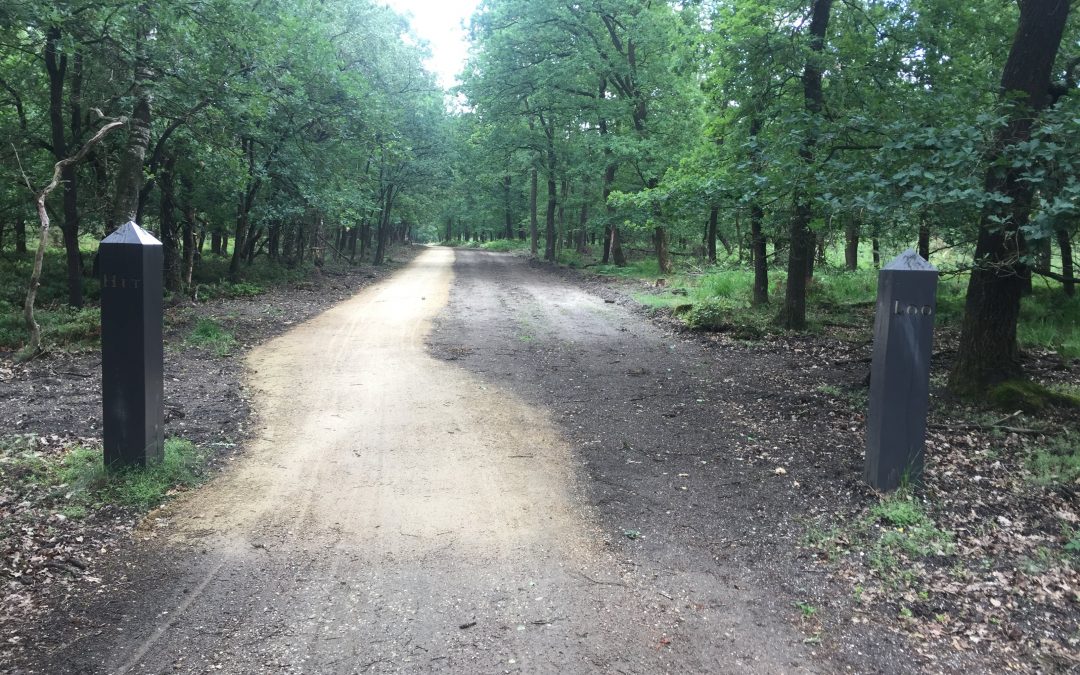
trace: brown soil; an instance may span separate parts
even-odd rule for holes
[[[616,288],[510,256],[465,250],[430,249],[407,269],[251,352],[247,360],[257,430],[245,449],[208,487],[183,496],[143,521],[132,541],[96,564],[100,580],[47,596],[57,606],[13,653],[16,672],[720,672],[995,672],[1010,664],[994,646],[953,650],[911,639],[897,624],[898,602],[919,609],[918,601],[880,595],[869,603],[853,599],[853,584],[804,542],[808,527],[856,516],[874,497],[861,483],[862,415],[829,391],[861,389],[868,342],[798,335],[750,344],[685,332],[672,323],[650,320]],[[204,359],[221,370],[185,374],[174,387],[216,392],[197,422],[186,408],[184,434],[204,442],[238,438],[248,405],[236,381],[242,365],[232,359]],[[83,401],[39,431],[74,428],[92,412]],[[47,407],[52,392],[27,393],[29,376],[6,390]],[[260,310],[231,310],[222,316],[266,316],[278,308],[270,302]],[[841,571],[867,574],[850,556]],[[238,426],[218,430],[214,415]]]
[[[445,670],[460,672],[771,672],[815,669],[797,631],[781,618],[758,610],[760,595],[741,590],[673,555],[662,568],[644,567],[617,542],[627,538],[586,504],[581,456],[564,440],[544,409],[522,401],[510,390],[428,355],[424,346],[430,320],[443,308],[450,290],[452,250],[431,248],[405,271],[253,351],[248,360],[260,428],[246,452],[214,482],[156,512],[143,527],[146,541],[126,557],[129,578],[111,578],[118,596],[89,598],[58,635],[60,648],[38,652],[35,667],[47,672],[205,672],[208,668],[232,672],[387,672]],[[603,308],[604,302],[579,291],[560,302],[588,313]],[[506,322],[505,306],[484,320]],[[154,570],[151,582],[133,575],[136,570]],[[503,279],[491,277],[489,292]]]

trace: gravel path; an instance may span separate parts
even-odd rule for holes
[[[789,617],[768,609],[759,590],[742,588],[696,552],[675,548],[642,556],[623,545],[646,542],[595,503],[590,458],[581,454],[548,408],[515,392],[513,368],[493,377],[451,360],[483,352],[505,365],[507,339],[529,345],[580,345],[610,356],[620,380],[655,368],[657,330],[626,310],[507,257],[460,251],[455,283],[453,250],[432,248],[399,273],[251,352],[247,360],[259,431],[236,461],[207,487],[182,497],[145,520],[141,543],[104,583],[111,591],[90,601],[69,640],[47,653],[46,672],[176,673],[481,672],[804,672],[818,669]],[[559,351],[563,395],[576,398],[585,369]],[[640,498],[657,504],[677,497],[654,494]],[[441,313],[438,334],[431,335],[431,322]]]

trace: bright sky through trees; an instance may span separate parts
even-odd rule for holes
[[[426,67],[437,75],[439,83],[444,89],[456,85],[456,76],[460,73],[467,57],[468,45],[464,23],[470,17],[478,4],[478,0],[384,0],[386,4],[401,13],[408,15],[414,30],[418,36],[429,43],[432,56],[425,63]]]

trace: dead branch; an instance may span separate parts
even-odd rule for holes
[[[41,353],[41,331],[34,315],[34,305],[41,277],[44,253],[47,247],[50,221],[46,206],[46,198],[60,184],[62,172],[67,168],[77,164],[84,159],[91,149],[103,140],[109,133],[127,123],[127,119],[122,117],[105,125],[73,155],[55,163],[52,179],[48,185],[36,195],[36,201],[40,224],[39,237],[31,276],[24,306],[25,323],[30,334],[30,340],[25,355],[29,359]]]

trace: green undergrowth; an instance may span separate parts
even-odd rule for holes
[[[1074,488],[1080,480],[1080,441],[1074,436],[1060,436],[1048,439],[1031,451],[1026,462],[1026,468],[1034,483],[1055,488],[1066,486]]]
[[[100,311],[98,307],[88,307],[81,309],[74,309],[61,304],[36,308],[35,318],[41,328],[43,343],[48,347],[57,347],[73,351],[96,348],[100,345]],[[26,327],[22,306],[14,306],[0,299],[0,350],[17,350],[27,343],[29,333]]]
[[[77,309],[67,306],[66,266],[63,251],[55,246],[47,250],[43,264],[42,282],[36,297],[35,317],[41,327],[43,344],[46,349],[76,350],[98,348],[100,344],[100,284],[93,277],[84,277],[83,284],[85,308]],[[195,297],[200,301],[227,298],[250,298],[264,293],[276,286],[301,284],[313,274],[315,267],[310,263],[292,267],[260,257],[252,266],[242,265],[240,279],[232,281],[228,275],[229,257],[204,253],[194,272]],[[0,350],[18,350],[26,344],[29,335],[23,317],[23,308],[33,257],[9,253],[0,254]],[[89,270],[97,242],[87,241],[83,249],[84,262]],[[330,270],[347,267],[348,263],[338,260],[328,260],[323,269]]]
[[[192,282],[197,286],[197,296],[199,300],[208,300],[222,298],[238,298],[253,297],[264,293],[274,286],[290,285],[299,283],[310,277],[316,267],[311,263],[293,266],[267,259],[259,259],[251,265],[242,264],[239,278],[233,280],[228,271],[230,258],[226,256],[216,256],[212,254],[205,254],[194,270]],[[332,265],[335,261],[327,261]]]
[[[529,250],[529,242],[526,240],[512,239],[497,239],[499,240],[488,241],[478,246],[483,250],[498,252],[512,252]]]
[[[674,282],[674,278],[667,275],[661,275],[657,261],[651,258],[632,261],[622,267],[611,264],[598,264],[591,269],[597,274],[601,275],[632,279],[650,279],[665,278],[672,282],[669,287],[677,287],[683,284]]]
[[[0,440],[0,482],[8,489],[21,494],[33,505],[55,509],[69,518],[82,517],[93,511],[109,505],[119,505],[145,510],[160,504],[174,489],[193,486],[201,482],[207,454],[188,440],[174,438],[166,440],[163,461],[147,468],[135,468],[112,472],[105,471],[101,446],[73,445],[61,448],[39,448],[35,437],[18,436]]]
[[[1080,408],[1080,396],[1070,393],[1055,390],[1035,382],[1024,380],[1011,380],[995,386],[987,392],[987,400],[994,407],[1007,412],[1021,410],[1027,413],[1040,413],[1052,408],[1058,408],[1075,409]]]
[[[20,308],[25,300],[34,259],[32,253],[16,254],[10,251],[4,251],[0,256],[0,304],[5,302]],[[68,297],[68,291],[65,254],[62,248],[55,245],[46,250],[42,265],[42,275],[36,297],[38,306],[45,307],[66,302]],[[85,301],[89,304],[96,304],[100,297],[100,284],[97,279],[86,275],[83,280],[83,293]],[[93,253],[96,249],[96,242],[85,242],[83,248],[84,266],[89,274]]]
[[[212,318],[200,318],[186,339],[188,344],[206,349],[217,356],[222,357],[230,355],[237,345],[237,341],[232,333],[227,330]]]
[[[903,489],[882,497],[854,521],[825,528],[809,527],[803,539],[803,546],[817,550],[822,557],[834,561],[846,555],[865,557],[884,583],[893,588],[918,588],[920,584],[919,562],[929,557],[935,556],[948,557],[955,553],[954,537],[950,532],[940,529],[917,498],[907,489]]]
[[[762,308],[752,308],[753,272],[748,268],[717,265],[699,274],[685,267],[670,275],[660,275],[655,259],[642,259],[621,267],[600,264],[594,268],[598,274],[623,278],[645,280],[665,278],[664,286],[634,295],[637,301],[650,307],[674,310],[692,327],[704,330],[742,331],[751,334],[777,332],[771,325],[783,300],[784,271],[770,270],[769,289],[770,305]],[[877,269],[851,271],[819,266],[808,288],[807,305],[809,332],[817,332],[827,326],[852,328],[863,338],[871,330],[877,290]],[[1067,298],[1058,287],[1037,286],[1023,299],[1017,337],[1022,347],[1055,351],[1065,358],[1080,358],[1080,297]],[[965,274],[948,274],[938,280],[936,327],[958,330],[963,316],[967,279]]]

